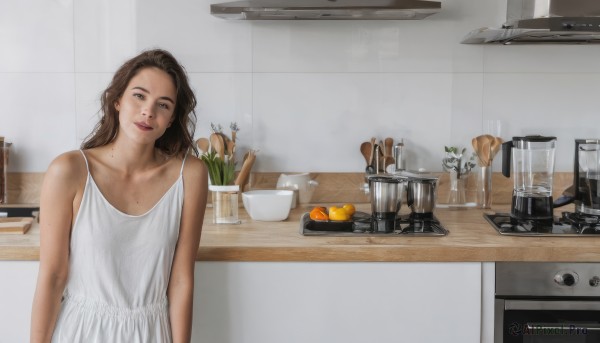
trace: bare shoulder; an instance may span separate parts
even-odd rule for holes
[[[185,164],[183,172],[184,180],[195,180],[201,183],[203,180],[207,182],[208,175],[208,171],[205,164],[201,160],[196,157],[192,155],[188,155]]]
[[[45,233],[49,231],[48,227],[52,227],[51,231],[58,230],[63,233],[68,231],[70,227],[74,203],[83,190],[87,176],[87,170],[84,159],[80,151],[70,151],[57,156],[50,164],[45,174],[40,197],[41,219],[41,225]]]
[[[45,178],[57,181],[68,181],[72,184],[83,179],[87,176],[87,170],[85,161],[80,151],[76,150],[72,151],[66,152],[56,157],[49,165]]]

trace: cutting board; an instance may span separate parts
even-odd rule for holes
[[[31,226],[33,221],[33,217],[11,217],[7,218],[0,218],[0,234],[6,233],[9,234],[25,234],[29,230]]]

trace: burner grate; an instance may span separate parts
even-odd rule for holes
[[[563,212],[560,218],[551,221],[521,220],[517,220],[511,217],[509,213],[484,214],[484,218],[493,226],[496,231],[503,235],[530,236],[586,236],[600,234],[600,218],[595,216],[577,213]]]

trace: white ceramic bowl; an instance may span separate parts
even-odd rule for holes
[[[242,194],[243,205],[247,212],[253,220],[262,221],[281,221],[287,219],[292,201],[293,191],[291,190],[254,190],[250,191],[244,192]]]

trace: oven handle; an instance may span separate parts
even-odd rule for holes
[[[600,301],[552,301],[530,300],[505,300],[505,310],[559,310],[572,311],[576,310],[585,311],[600,311]]]
[[[563,331],[571,328],[568,326],[552,323],[526,323],[526,327],[530,330],[542,330]],[[584,324],[576,323],[576,329],[579,330],[596,331],[600,331],[600,324]]]

